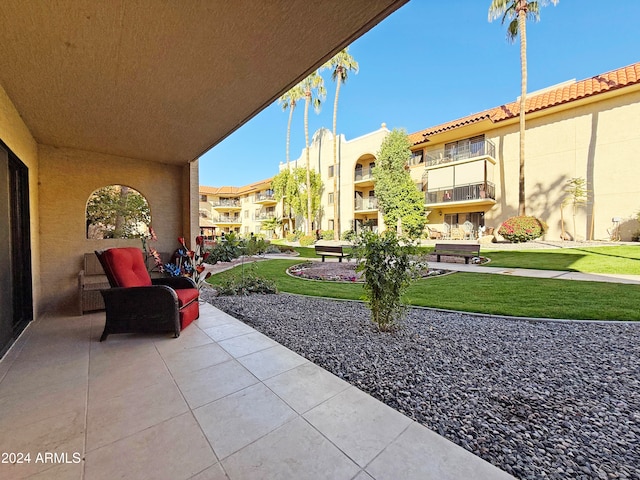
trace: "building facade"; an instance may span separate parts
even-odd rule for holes
[[[621,240],[630,240],[639,229],[637,214],[640,209],[640,170],[635,159],[640,148],[640,62],[581,81],[571,81],[529,94],[527,98],[525,172],[526,213],[549,224],[545,239],[560,240],[564,224],[565,238],[579,240],[607,240],[617,235]],[[519,105],[517,101],[410,134],[412,155],[408,167],[416,187],[423,192],[429,227],[453,238],[465,238],[460,232],[463,225],[471,225],[472,238],[497,230],[505,220],[518,214],[519,168]],[[384,124],[378,130],[351,140],[337,136],[337,168],[334,168],[333,135],[328,129],[320,129],[314,134],[309,151],[311,168],[320,172],[323,184],[321,211],[311,230],[359,231],[365,226],[379,231],[384,228],[382,213],[378,207],[372,170],[382,142],[389,131]],[[261,231],[260,218],[283,217],[282,206],[276,204],[267,180],[243,187],[201,188],[201,197],[208,202],[235,202],[226,210],[208,214],[219,223],[201,217],[201,227],[245,233]],[[574,178],[584,178],[588,191],[585,203],[576,209],[574,233],[572,205],[562,204],[567,197],[567,182]],[[290,167],[306,167],[306,157],[304,149]],[[296,229],[305,230],[304,217],[295,221]],[[339,205],[339,222],[334,219],[334,201]],[[338,175],[338,189],[334,192],[334,174]],[[208,206],[201,202],[201,216]],[[266,194],[267,203],[256,201]],[[232,223],[219,222],[222,217]],[[281,163],[280,170],[288,167]]]
[[[629,240],[639,228],[636,215],[640,208],[640,169],[637,165],[637,154],[640,144],[640,62],[632,65],[580,81],[571,81],[527,95],[526,107],[525,193],[526,214],[539,218],[549,225],[546,239],[559,240],[563,231],[562,217],[568,238],[578,240],[594,239],[605,240],[618,233],[621,240]],[[410,135],[413,154],[411,173],[417,183],[421,179],[430,224],[437,227],[458,226],[469,220],[476,230],[481,226],[497,229],[507,218],[517,215],[519,184],[519,100]],[[576,232],[573,231],[573,208],[567,204],[561,213],[563,202],[567,197],[567,181],[573,178],[584,179],[588,192],[584,204],[576,210]]]
[[[211,187],[201,186],[199,191],[200,195],[199,210],[201,235],[210,240],[223,234],[235,233],[245,235],[263,233],[270,237],[280,230],[270,230],[265,223],[269,220],[282,219],[282,208],[277,209],[278,203],[275,199],[271,185],[271,179],[269,179],[240,187]]]

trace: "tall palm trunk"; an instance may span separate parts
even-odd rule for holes
[[[339,94],[342,82],[338,79],[337,83],[334,103],[333,124],[333,170],[334,214],[334,240],[339,240],[340,229],[339,208],[338,176],[337,155],[337,111]]]
[[[519,123],[520,137],[519,170],[519,193],[518,214],[523,217],[526,213],[525,196],[525,116],[527,85],[527,69],[526,46],[526,17],[527,13],[525,8],[521,8],[518,13],[518,26],[520,35],[521,75],[521,87]]]
[[[308,115],[309,105],[311,102],[311,98],[312,92],[308,89],[305,93],[304,129],[305,131],[306,159],[306,185],[307,189],[306,193],[307,197],[307,224],[306,231],[307,235],[311,235],[312,223],[312,204],[311,191],[310,168],[309,136],[308,125]]]
[[[291,171],[290,166],[290,136],[293,113],[296,104],[292,101],[289,107],[289,115],[287,128],[286,149],[286,160],[287,170],[290,174]],[[283,214],[287,214],[288,224],[288,231],[293,234],[293,227],[291,215],[290,198],[289,200],[285,194],[283,202],[283,209],[286,209],[289,205],[289,212],[284,211]]]

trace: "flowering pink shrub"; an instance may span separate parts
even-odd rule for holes
[[[531,216],[515,216],[517,217],[512,217],[505,221],[498,230],[498,234],[510,241],[515,243],[524,242],[536,239],[543,235],[547,230],[547,224],[541,220]]]

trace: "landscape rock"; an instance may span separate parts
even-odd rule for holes
[[[216,297],[205,291],[207,301],[399,411],[518,478],[527,479],[557,479],[640,478],[640,325],[619,323],[526,321],[413,308],[409,310],[401,328],[391,333],[378,333],[370,320],[370,313],[363,303],[283,294],[240,297]]]

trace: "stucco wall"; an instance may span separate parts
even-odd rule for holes
[[[38,304],[41,293],[40,270],[40,251],[38,205],[39,201],[38,194],[38,150],[36,142],[3,88],[0,85],[0,138],[27,167],[29,171],[29,194],[31,241],[31,255],[33,284],[34,318],[38,316]]]
[[[525,169],[527,213],[544,219],[550,225],[546,238],[556,240],[560,238],[561,230],[560,206],[567,180],[573,177],[581,177],[588,181],[588,187],[591,192],[587,206],[579,208],[574,232],[571,206],[564,209],[565,229],[579,241],[589,237],[593,213],[593,239],[607,239],[612,216],[622,218],[623,240],[629,240],[632,233],[640,227],[635,219],[636,213],[640,208],[640,170],[637,166],[637,153],[640,149],[640,90],[542,116],[532,116],[527,120]],[[518,203],[518,161],[519,141],[518,124],[514,124],[488,132],[487,137],[494,141],[499,162],[497,173],[497,205],[486,215],[486,225],[496,226],[510,216],[515,215]]]
[[[145,196],[150,206],[153,226],[159,239],[152,245],[160,251],[173,252],[177,247],[177,236],[190,236],[188,219],[183,218],[189,211],[189,193],[184,191],[193,181],[193,174],[188,166],[182,167],[69,149],[39,145],[40,168],[39,177],[40,184],[39,201],[41,252],[42,307],[73,314],[77,311],[77,275],[81,268],[83,253],[115,246],[130,246],[141,247],[141,240],[87,240],[85,232],[85,214],[86,202],[93,191],[107,185],[118,184],[130,186]],[[197,163],[194,171],[197,178]]]
[[[347,141],[342,135],[338,136],[338,154],[340,173],[340,183],[338,189],[340,197],[340,229],[341,233],[353,228],[354,212],[354,186],[355,166],[359,159],[367,157],[366,164],[370,161],[374,161],[382,142],[390,131],[384,126],[377,130]],[[329,167],[333,165],[333,134],[328,130],[315,132],[310,148],[310,164],[312,169],[320,172],[324,187],[321,202],[323,210],[320,221],[320,227],[323,231],[329,228],[329,220],[334,219],[334,205],[328,203],[328,195],[333,192],[334,181],[333,177],[329,177]],[[292,162],[292,168],[296,166],[306,168],[306,156],[304,148],[300,157]],[[296,229],[303,229],[305,222],[301,217],[296,220]],[[373,213],[368,217],[378,217],[379,225],[382,221],[381,217]],[[287,167],[282,163],[279,170]]]

